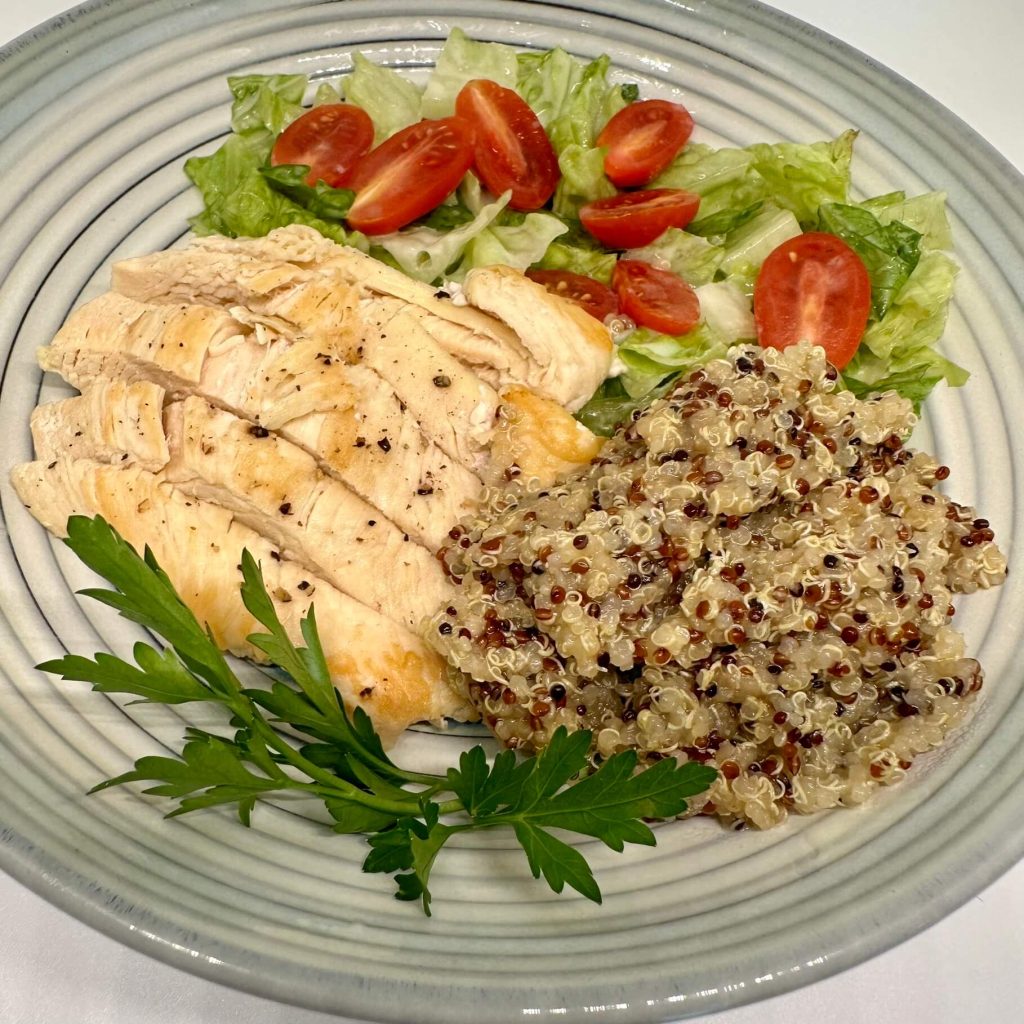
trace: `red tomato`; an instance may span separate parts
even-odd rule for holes
[[[398,132],[375,148],[358,163],[349,179],[349,185],[357,194],[347,219],[351,227],[370,235],[384,234],[396,230],[432,210],[455,189],[472,163],[474,134],[472,126],[462,118],[451,117],[438,120],[423,120]]]
[[[598,137],[596,144],[607,148],[604,164],[605,174],[619,187],[629,187],[647,184],[668,165],[685,144],[693,131],[694,123],[690,114],[682,105],[660,100],[645,100],[632,103],[619,111],[610,119]]]
[[[623,193],[583,205],[579,211],[580,220],[587,231],[609,248],[624,249],[646,245],[655,240],[669,227],[683,228],[695,217],[700,201],[700,196],[683,190],[669,189],[656,189]]]
[[[543,127],[532,109],[517,93],[490,80],[478,79],[468,82],[456,98],[456,114],[470,122],[475,127],[474,170],[486,188],[498,196],[511,189],[510,208],[523,211],[537,210],[552,196],[559,179],[557,156]]]
[[[313,108],[290,124],[278,137],[273,148],[270,161],[272,165],[291,164],[308,165],[311,169],[305,181],[312,187],[321,179],[333,187],[344,187],[353,167],[369,150],[373,142],[374,130],[371,119],[361,108],[347,104],[330,104]]]
[[[526,271],[526,276],[545,287],[551,293],[562,297],[578,305],[595,318],[603,322],[606,317],[617,312],[618,306],[615,294],[607,287],[591,277],[567,271],[538,269]]]
[[[621,311],[633,319],[638,325],[671,335],[685,334],[698,324],[700,317],[700,304],[698,296],[690,285],[674,273],[656,268],[646,262],[637,260],[618,260],[611,280],[618,297]]]
[[[781,349],[805,339],[824,348],[830,361],[840,370],[849,362],[863,337],[870,311],[871,287],[868,272],[860,257],[839,237],[828,233],[808,232],[782,243],[764,261],[755,284],[753,305],[759,343],[763,346]]]

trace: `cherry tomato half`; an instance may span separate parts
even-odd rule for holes
[[[638,325],[671,335],[681,335],[691,330],[700,321],[700,301],[693,288],[681,278],[672,272],[656,268],[647,262],[636,260],[618,260],[611,280],[618,297],[621,311],[632,318]]]
[[[423,120],[400,131],[383,142],[361,160],[350,177],[349,186],[356,191],[356,198],[347,217],[350,226],[369,235],[385,234],[396,230],[430,211],[455,189],[472,163],[474,134],[472,126],[462,118],[451,117],[438,120]]]
[[[618,187],[631,187],[647,184],[668,165],[685,144],[693,131],[694,123],[690,113],[681,105],[662,100],[645,100],[632,103],[617,112],[607,123],[597,139],[597,145],[607,147],[604,164],[605,173]]]
[[[648,245],[670,227],[684,228],[695,217],[701,197],[688,191],[673,189],[655,189],[623,193],[584,204],[579,211],[580,220],[586,230],[608,248],[624,249]]]
[[[478,79],[467,83],[458,94],[455,106],[456,114],[472,124],[475,131],[474,170],[486,188],[497,196],[511,189],[510,209],[530,211],[541,208],[553,194],[559,178],[557,156],[544,129],[533,110],[517,93],[490,80]]]
[[[840,370],[849,362],[863,337],[870,311],[871,287],[868,272],[861,258],[838,236],[820,232],[808,232],[780,244],[764,261],[755,284],[753,304],[758,340],[762,346],[781,349],[805,339],[824,348],[830,361]]]
[[[344,187],[356,163],[369,151],[373,141],[374,129],[370,117],[361,108],[348,104],[329,104],[316,107],[302,115],[289,125],[275,141],[270,160],[272,165],[291,164],[307,165],[311,168],[305,182],[311,186],[322,180],[332,187]]]
[[[542,285],[551,293],[562,297],[578,305],[595,318],[603,322],[606,317],[617,312],[618,308],[616,297],[612,290],[591,277],[562,270],[548,270],[539,269],[527,271],[525,276]]]

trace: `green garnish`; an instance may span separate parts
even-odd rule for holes
[[[171,704],[201,701],[222,705],[235,732],[227,736],[189,728],[180,757],[147,756],[137,760],[132,770],[97,785],[92,792],[131,782],[156,782],[144,792],[177,801],[168,817],[219,805],[235,805],[241,823],[249,827],[256,802],[280,794],[305,794],[324,803],[339,834],[364,834],[371,848],[362,869],[394,875],[399,900],[419,900],[430,915],[429,875],[437,855],[453,834],[509,826],[525,851],[531,871],[558,893],[567,885],[597,903],[601,893],[583,854],[550,831],[558,829],[594,837],[620,853],[626,843],[655,846],[655,836],[643,819],[672,818],[686,811],[686,799],[705,790],[717,774],[711,767],[667,758],[638,773],[633,750],[615,754],[595,770],[588,770],[589,732],[558,730],[540,755],[522,760],[506,749],[489,764],[482,746],[471,748],[444,776],[407,771],[389,760],[369,717],[359,708],[349,715],[331,681],[318,636],[313,607],[302,621],[303,648],[295,646],[286,634],[263,583],[258,564],[248,551],[242,552],[242,596],[247,609],[267,630],[248,639],[289,675],[288,681],[273,680],[267,690],[244,688],[208,631],[197,622],[148,548],[141,557],[103,518],[70,517],[66,543],[87,566],[115,587],[82,591],[164,638],[169,647],[161,651],[140,642],[134,648],[135,665],[103,652],[91,659],[73,654],[38,666],[65,679],[89,682],[100,692],[133,694],[143,702]],[[275,728],[284,723],[308,739],[298,744]]]

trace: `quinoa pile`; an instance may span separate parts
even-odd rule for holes
[[[456,527],[438,556],[460,594],[429,623],[428,634],[497,738],[509,748],[541,749],[558,726],[594,731],[593,762],[632,747],[646,764],[667,756],[713,764],[720,773],[708,793],[691,801],[691,810],[765,828],[797,813],[862,802],[876,786],[898,782],[918,754],[937,746],[967,715],[983,677],[952,624],[952,595],[1001,584],[1007,569],[987,521],[934,489],[950,472],[929,456],[903,447],[915,420],[909,403],[892,392],[863,401],[837,388],[837,374],[820,349],[804,344],[780,351],[738,347],[694,373],[620,429],[593,462],[544,491],[523,483],[492,493],[479,513]]]

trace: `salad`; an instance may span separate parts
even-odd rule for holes
[[[618,346],[612,374],[578,416],[593,431],[607,436],[630,412],[664,392],[673,380],[746,339],[780,347],[804,338],[823,346],[856,396],[893,389],[919,406],[939,381],[962,386],[968,373],[937,352],[956,275],[943,192],[908,197],[902,192],[852,200],[850,167],[857,131],[826,141],[766,143],[719,149],[690,139],[694,121],[683,105],[641,97],[637,84],[612,81],[607,56],[586,63],[559,49],[521,54],[502,44],[473,41],[455,29],[424,86],[357,54],[350,74],[312,88],[305,75],[231,77],[232,134],[214,154],[188,160],[185,170],[202,195],[205,209],[191,221],[199,235],[260,236],[286,224],[308,224],[331,239],[363,250],[420,281],[455,286],[474,268],[501,263],[519,269],[608,323]]]

